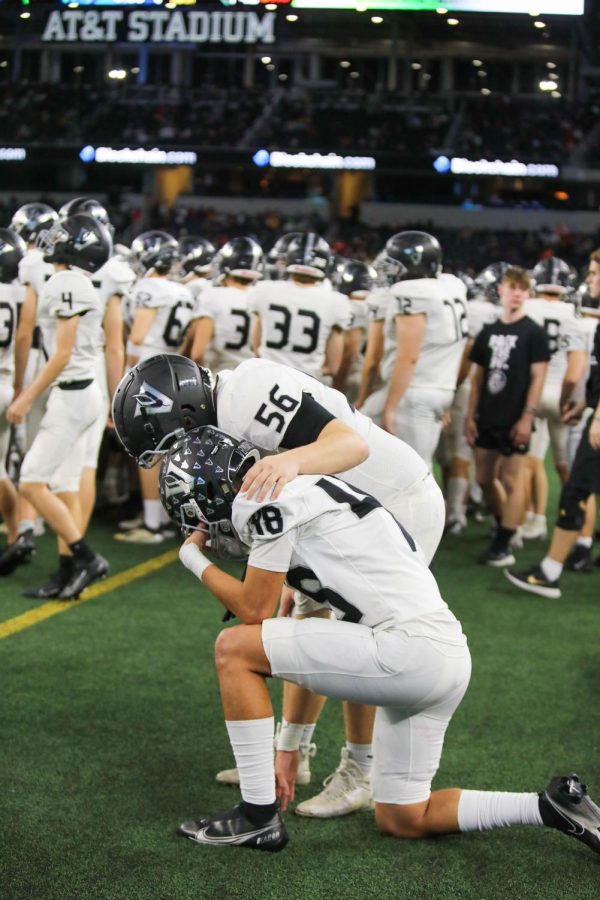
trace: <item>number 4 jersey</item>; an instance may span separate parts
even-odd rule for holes
[[[155,309],[156,314],[148,331],[139,349],[139,358],[142,360],[154,355],[167,352],[176,352],[182,341],[184,334],[192,315],[194,304],[192,294],[186,286],[162,277],[141,278],[133,290],[133,302],[136,309]]]
[[[258,503],[239,493],[234,502],[232,520],[236,532],[250,549],[248,565],[268,571],[286,573],[287,584],[334,612],[336,618],[373,627],[400,626],[410,634],[449,635],[448,625],[457,642],[464,642],[460,625],[441,598],[436,582],[428,568],[422,551],[397,521],[372,497],[332,476],[299,476],[285,487],[277,500]],[[336,649],[332,646],[333,661]]]

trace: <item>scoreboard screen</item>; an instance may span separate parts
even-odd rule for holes
[[[272,7],[318,10],[343,10],[434,11],[441,7],[449,12],[507,13],[528,14],[532,11],[532,0],[218,0],[222,6],[233,8],[259,9],[267,6]],[[541,14],[583,15],[585,0],[535,0],[535,11]],[[156,8],[163,5],[163,0],[78,0],[79,7],[92,6],[104,7],[145,6]],[[169,8],[191,8],[214,7],[216,0],[170,0]],[[74,0],[60,0],[63,5],[68,6]]]

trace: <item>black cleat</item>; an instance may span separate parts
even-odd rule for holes
[[[22,592],[22,596],[34,599],[46,599],[57,598],[69,579],[69,573],[64,573],[58,570],[45,582],[40,585],[36,588],[27,589]]]
[[[565,561],[564,568],[573,572],[589,574],[593,572],[594,568],[592,560],[591,548],[577,544],[575,546]]]
[[[35,542],[32,530],[27,530],[18,536],[17,540],[13,543],[7,546],[4,551],[0,554],[0,576],[8,576],[19,566],[30,562],[32,557],[36,550]]]
[[[559,599],[561,595],[559,584],[559,579],[552,581],[547,578],[540,566],[536,566],[520,572],[508,570],[505,573],[506,578],[515,586],[521,589],[540,596],[552,599]]]
[[[178,829],[178,833],[199,844],[215,846],[238,846],[277,853],[285,847],[289,839],[281,814],[277,811],[264,825],[257,826],[248,818],[238,805],[212,817],[183,823]]]
[[[509,547],[497,547],[492,545],[491,547],[478,557],[478,563],[496,567],[503,567],[513,565],[516,560]]]
[[[78,599],[81,592],[93,582],[106,576],[109,570],[109,565],[107,560],[99,554],[95,554],[92,560],[74,560],[71,573],[67,582],[58,595],[58,599],[69,600]]]
[[[567,776],[555,776],[544,791],[539,793],[539,806],[540,814],[545,825],[556,829],[584,843],[595,852],[600,854],[600,809],[591,799],[587,793],[586,785],[582,784],[578,776],[572,774]]]

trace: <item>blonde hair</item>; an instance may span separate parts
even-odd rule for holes
[[[513,285],[524,290],[531,290],[531,280],[528,272],[524,268],[516,266],[510,266],[505,272],[501,280],[501,284]]]

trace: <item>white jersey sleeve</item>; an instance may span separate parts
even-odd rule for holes
[[[122,297],[126,296],[133,286],[135,282],[136,278],[134,271],[127,263],[117,257],[112,257],[93,275],[93,284],[97,289],[105,307],[111,297],[115,296]]]
[[[38,298],[41,293],[45,284],[55,272],[53,265],[44,261],[42,251],[36,248],[33,248],[28,250],[19,263],[18,272],[18,279],[21,284],[26,285],[30,285],[35,291]]]
[[[91,281],[87,276],[76,270],[64,270],[56,273],[48,281],[45,287],[46,307],[49,313],[57,318],[71,318],[75,316],[82,316],[91,311],[97,311],[99,306],[99,297]]]
[[[369,321],[381,321],[386,319],[388,309],[394,298],[389,288],[383,288],[379,287],[371,291],[367,299],[367,313]]]
[[[491,324],[497,320],[499,316],[500,308],[486,300],[475,298],[468,303],[467,308],[468,333],[470,338],[474,339],[485,325]]]
[[[18,318],[18,308],[24,297],[25,286],[17,283],[7,284],[0,283],[0,376],[11,375],[14,371],[14,342]]]

